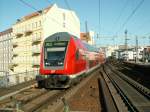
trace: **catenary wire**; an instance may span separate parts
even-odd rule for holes
[[[117,35],[119,31],[124,28],[124,27],[132,17],[140,7],[143,3],[144,1],[145,0],[141,0],[131,13],[127,18],[124,23],[123,23],[119,29],[116,33]]]

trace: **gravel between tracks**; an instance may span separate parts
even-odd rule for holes
[[[81,111],[96,112],[100,112],[101,110],[99,99],[99,92],[97,80],[99,73],[97,72],[94,74],[92,74],[96,76],[94,77],[88,81],[88,83],[84,86],[78,90],[78,91],[74,96],[69,99],[68,103],[71,111]]]

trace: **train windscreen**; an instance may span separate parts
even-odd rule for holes
[[[68,42],[64,41],[60,41],[62,42],[45,42],[45,51],[44,49],[45,53],[44,59],[45,63],[45,66],[48,66],[46,67],[51,66],[62,66],[64,65],[64,61],[67,47]]]

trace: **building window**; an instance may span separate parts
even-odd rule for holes
[[[35,35],[35,38],[39,37],[38,36],[37,32]]]
[[[41,19],[39,22],[39,28],[41,25]]]
[[[34,29],[34,23],[32,23],[32,29]]]
[[[63,21],[67,20],[66,19],[66,16],[64,12],[63,14]]]
[[[65,22],[63,22],[63,26],[65,29],[66,26]]]
[[[38,24],[39,23],[35,22],[35,28],[37,28]]]
[[[64,29],[66,26],[65,22],[66,18],[66,16],[64,12],[63,14],[63,25]]]
[[[42,36],[41,32],[39,32],[39,38],[43,37]]]
[[[32,25],[28,24],[28,29],[31,30],[31,26]]]

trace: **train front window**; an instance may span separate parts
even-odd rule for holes
[[[58,44],[57,42],[57,45],[54,41],[53,43],[46,44],[50,46],[45,46],[45,54],[44,59],[45,57],[44,62],[45,60],[45,66],[63,66],[64,64],[65,55],[67,46],[66,42],[63,46],[62,42],[60,45],[60,43]]]

